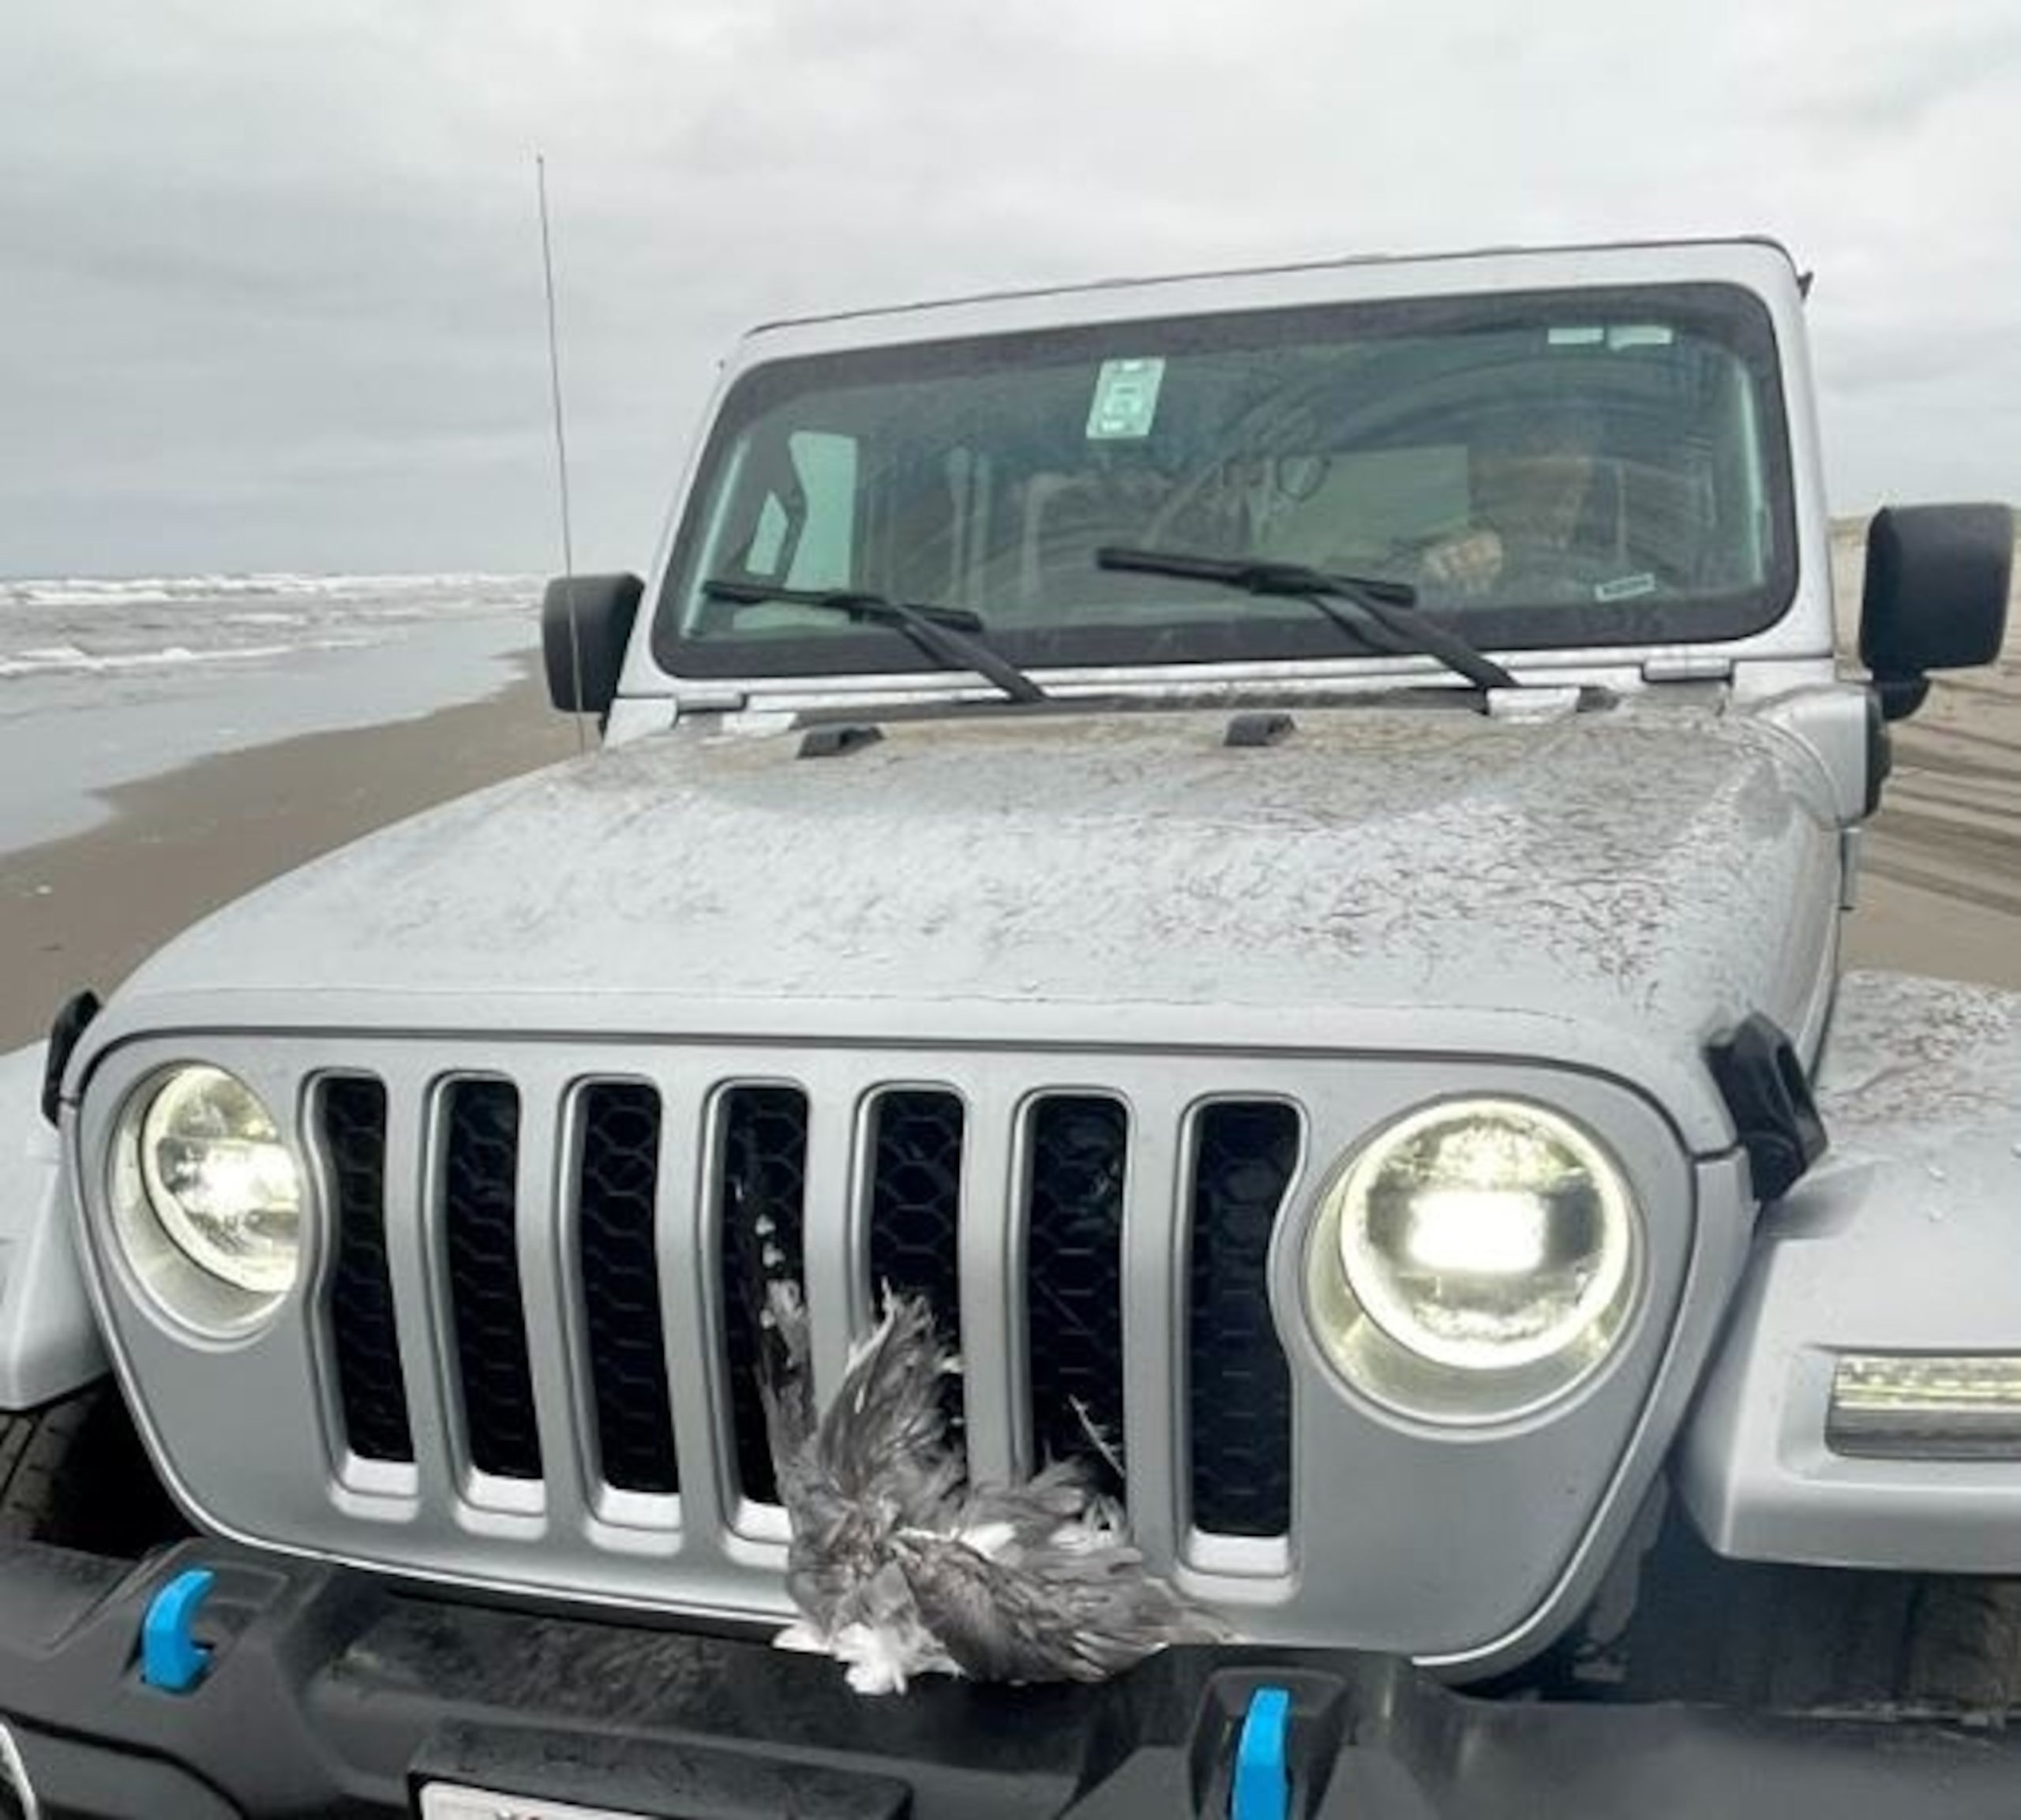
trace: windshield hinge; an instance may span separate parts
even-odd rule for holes
[[[1532,684],[1511,688],[1491,688],[1486,691],[1486,706],[1490,719],[1524,721],[1555,720],[1578,713],[1585,704],[1585,692],[1580,686],[1550,686]]]
[[[1734,673],[1731,658],[1712,653],[1680,653],[1646,659],[1640,668],[1643,681],[1648,684],[1730,680]]]

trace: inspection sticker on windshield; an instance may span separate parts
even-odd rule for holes
[[[1088,440],[1142,440],[1151,433],[1165,365],[1161,358],[1107,360],[1100,369],[1085,432]]]

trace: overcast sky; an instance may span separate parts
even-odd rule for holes
[[[2021,4],[2007,0],[0,0],[0,574],[246,569],[550,568],[556,543],[532,149],[546,149],[557,227],[580,554],[589,564],[644,564],[718,354],[752,320],[990,286],[1384,250],[1734,230],[1775,233],[1819,275],[1812,320],[1835,505],[1853,511],[1884,497],[2021,496]]]

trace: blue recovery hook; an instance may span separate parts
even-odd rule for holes
[[[197,1685],[208,1671],[212,1651],[196,1641],[193,1632],[197,1618],[216,1579],[212,1570],[198,1568],[182,1571],[159,1590],[148,1604],[141,1626],[141,1678],[145,1685],[170,1693],[185,1694]]]
[[[1256,1691],[1251,1698],[1239,1735],[1229,1807],[1229,1820],[1290,1820],[1291,1800],[1288,1747],[1292,1698],[1287,1689],[1266,1687]]]

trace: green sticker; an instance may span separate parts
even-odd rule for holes
[[[1161,358],[1108,360],[1101,365],[1088,419],[1085,436],[1089,440],[1142,440],[1148,436],[1153,427],[1165,363]]]

